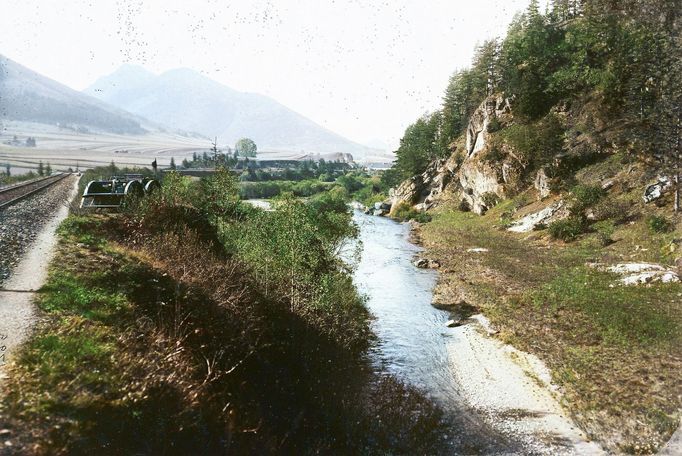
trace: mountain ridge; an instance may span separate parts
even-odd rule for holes
[[[188,68],[171,69],[151,78],[147,70],[138,66],[128,65],[100,78],[83,92],[110,104],[170,127],[199,133],[208,137],[218,136],[220,142],[232,144],[242,137],[250,137],[263,149],[296,151],[308,153],[323,152],[321,153],[338,152],[350,153],[359,158],[382,152],[350,140],[320,125],[269,97],[262,94],[238,91]],[[131,80],[130,74],[140,75],[136,80]]]
[[[145,119],[108,104],[96,98],[70,88],[52,79],[42,75],[0,54],[0,119],[8,121],[24,121],[48,124],[67,125],[90,128],[113,133],[138,135],[146,132],[154,126]]]

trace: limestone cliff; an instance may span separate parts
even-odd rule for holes
[[[476,213],[483,214],[495,201],[510,197],[521,188],[524,175],[525,165],[508,145],[498,145],[493,139],[493,132],[512,123],[513,117],[509,101],[501,94],[496,94],[485,99],[471,117],[466,133],[465,145],[456,149],[449,158],[434,161],[423,174],[410,178],[391,191],[390,201],[395,208],[402,203],[410,204],[422,210],[428,209],[437,204],[447,187],[449,195],[453,195]]]

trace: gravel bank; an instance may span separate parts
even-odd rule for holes
[[[59,208],[64,206],[74,186],[75,177],[68,177],[52,187],[7,208],[0,210],[0,286],[9,278],[14,268],[46,224],[54,217]]]
[[[0,223],[2,262],[6,279],[0,284],[9,291],[0,290],[0,338],[5,349],[3,353],[5,359],[0,359],[0,381],[5,375],[3,367],[6,362],[11,360],[16,348],[25,340],[35,319],[34,293],[25,291],[38,289],[46,279],[48,266],[56,240],[56,228],[68,214],[67,202],[76,195],[77,181],[73,176],[57,184],[53,191],[42,193],[0,212]]]
[[[460,391],[469,405],[486,416],[492,426],[523,445],[528,454],[557,455],[601,455],[605,453],[597,443],[589,441],[566,414],[557,400],[558,393],[552,385],[549,371],[537,357],[527,354],[488,336],[492,330],[486,318],[481,315],[471,317],[476,322],[454,329],[453,341],[448,347],[454,375]]]

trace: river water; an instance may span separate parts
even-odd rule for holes
[[[354,281],[359,291],[367,298],[367,305],[374,317],[372,327],[378,339],[369,356],[377,371],[389,373],[406,383],[418,388],[440,405],[452,422],[451,453],[471,452],[489,454],[516,453],[519,449],[504,436],[490,428],[477,413],[468,407],[459,393],[449,360],[448,345],[452,330],[446,327],[449,316],[448,312],[437,309],[431,305],[433,289],[438,275],[434,270],[418,269],[412,263],[413,257],[421,249],[409,242],[409,226],[383,217],[370,216],[356,210],[353,218],[360,228],[361,256],[355,264]]]
[[[454,384],[450,369],[446,347],[448,335],[446,324],[449,317],[447,312],[435,308],[431,305],[432,293],[437,278],[436,271],[416,268],[412,263],[413,257],[420,249],[408,241],[409,227],[386,218],[366,215],[356,210],[354,218],[360,229],[362,245],[362,255],[354,275],[354,281],[360,292],[367,297],[367,306],[375,317],[372,327],[379,340],[370,354],[376,368],[388,372],[425,391],[442,403],[450,404],[461,401]]]

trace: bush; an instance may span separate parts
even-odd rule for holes
[[[482,200],[484,204],[487,208],[491,208],[497,205],[500,199],[498,195],[496,193],[492,192],[485,192],[481,197]]]
[[[398,205],[397,208],[393,209],[391,216],[395,219],[401,221],[405,221],[414,220],[421,223],[427,223],[431,221],[432,217],[425,212],[415,210],[413,207],[408,204],[403,202]]]
[[[585,223],[583,218],[574,216],[572,216],[565,219],[552,222],[548,227],[550,235],[555,239],[559,239],[568,242],[575,240],[579,235],[585,232]]]
[[[608,246],[614,242],[612,238],[615,231],[615,227],[614,222],[609,220],[605,220],[594,224],[593,227],[597,234],[598,239],[603,247]]]
[[[623,201],[610,198],[602,198],[593,208],[593,213],[596,221],[612,220],[616,224],[624,223],[627,219],[629,215],[630,205]]]
[[[471,211],[471,207],[468,201],[464,199],[462,199],[459,204],[458,207],[459,211],[464,212],[469,212]]]
[[[661,216],[653,215],[647,218],[647,223],[649,230],[653,233],[666,233],[671,232],[675,229],[674,223],[665,217]]]
[[[572,201],[571,213],[574,215],[582,215],[584,211],[598,203],[605,195],[605,191],[599,186],[585,185],[576,185],[571,191]]]

